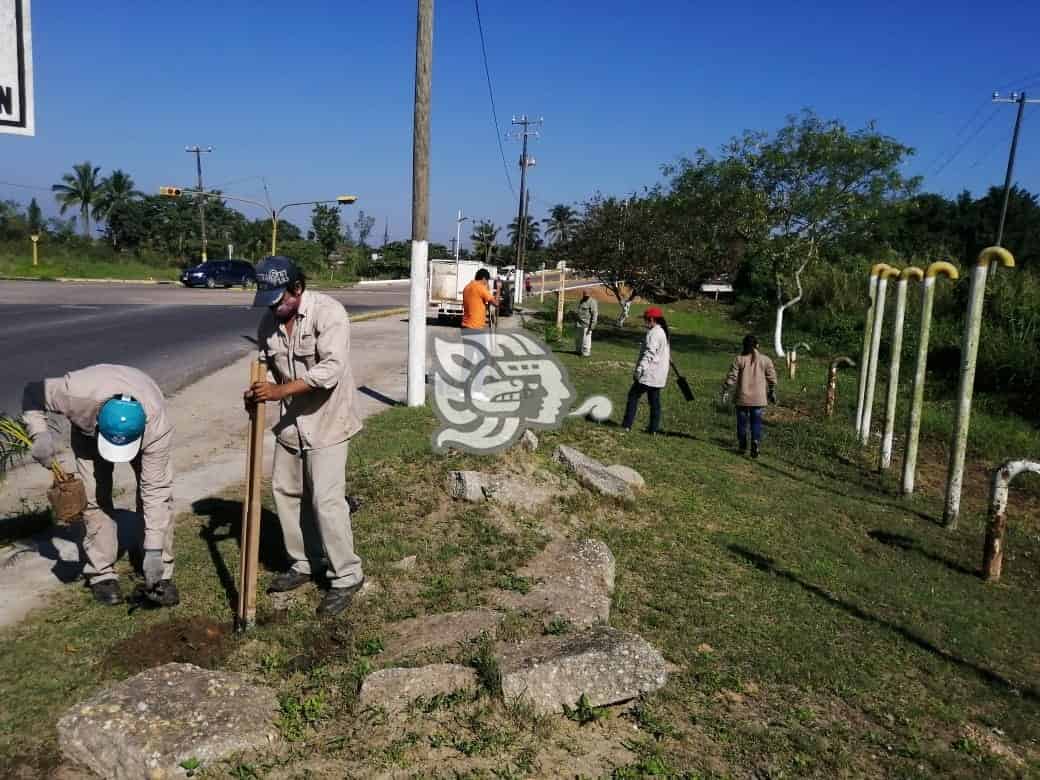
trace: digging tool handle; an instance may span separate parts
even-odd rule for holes
[[[265,403],[259,402],[251,406],[247,451],[246,490],[243,502],[242,533],[240,543],[240,575],[237,617],[237,628],[243,630],[255,624],[261,506],[261,485],[263,462],[263,438],[265,426]],[[258,361],[250,365],[250,386],[265,379],[267,374],[264,365]]]

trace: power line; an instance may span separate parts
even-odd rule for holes
[[[517,194],[511,179],[507,162],[504,154],[503,137],[499,124],[488,63],[485,40],[479,5],[479,0],[474,0],[482,53],[483,62],[496,134],[496,138],[504,171],[509,188],[515,199]]]
[[[937,176],[957,158],[982,132],[995,118],[1001,109],[997,106],[989,115],[981,125],[961,144],[957,148],[938,168],[932,171],[931,176]]]
[[[17,188],[47,192],[51,191],[51,187],[41,187],[32,185],[28,185],[12,182],[4,181],[0,181],[0,185],[8,186]]]
[[[991,105],[990,101],[983,99],[967,121],[965,121],[951,138],[950,143],[933,157],[925,166],[925,170],[930,170],[949,154],[950,150],[958,141],[969,128],[973,126],[976,121],[987,107]]]

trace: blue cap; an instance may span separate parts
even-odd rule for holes
[[[112,463],[130,462],[140,450],[141,442],[147,421],[145,412],[140,402],[128,395],[117,395],[105,402],[99,411],[97,419],[97,445],[99,455]]]
[[[289,257],[279,256],[269,256],[260,261],[256,267],[256,277],[257,289],[253,303],[253,307],[269,307],[277,303],[286,289],[300,279],[302,275],[295,263]]]

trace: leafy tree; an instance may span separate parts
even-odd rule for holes
[[[101,184],[98,178],[101,168],[94,166],[88,161],[73,166],[73,172],[64,174],[61,179],[63,183],[52,185],[52,189],[60,206],[60,212],[63,216],[67,210],[72,207],[79,209],[84,238],[90,239],[91,235],[90,227],[91,212],[97,201]]]
[[[341,239],[340,211],[338,207],[322,204],[316,204],[312,214],[312,224],[314,235],[324,250],[326,257],[333,253]]]
[[[782,333],[784,312],[801,299],[801,274],[820,253],[841,240],[871,232],[873,222],[888,205],[913,193],[920,179],[906,179],[899,168],[913,150],[878,132],[873,124],[851,133],[839,120],[824,120],[807,110],[800,116],[788,117],[788,123],[771,139],[760,133],[748,133],[728,144],[727,158],[739,160],[751,173],[751,184],[764,200],[767,234],[758,247],[771,266],[776,282],[777,302],[774,341],[776,355],[783,357]],[[793,274],[798,294],[784,300],[783,277]]]
[[[117,169],[100,183],[93,210],[95,218],[107,220],[106,236],[116,248],[133,242],[141,227],[135,223],[135,218],[139,216],[138,212],[129,206],[132,202],[143,197],[143,194],[135,189],[133,179],[124,171]]]
[[[43,228],[43,223],[42,212],[34,196],[28,205],[26,217],[29,230],[31,234],[39,234]]]
[[[540,248],[541,244],[540,229],[537,221],[528,215],[523,218],[526,225],[524,232],[525,244],[527,250]],[[520,229],[520,220],[517,218],[510,223],[508,230],[510,243],[516,247]]]
[[[375,223],[375,218],[366,215],[364,211],[360,210],[354,224],[357,235],[358,243],[363,247],[367,247],[367,241]]]
[[[470,237],[474,251],[485,263],[489,263],[494,253],[500,228],[494,225],[492,221],[484,219],[476,223]]]
[[[554,244],[567,242],[571,237],[577,221],[577,213],[570,205],[558,204],[551,208],[549,217],[543,220],[546,238]]]

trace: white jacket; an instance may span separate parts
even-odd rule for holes
[[[670,349],[668,339],[661,325],[655,325],[646,333],[634,374],[635,381],[650,387],[662,388],[666,385],[670,364]]]

